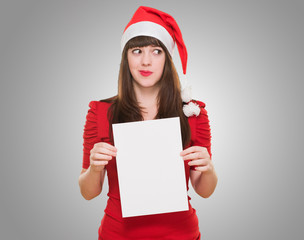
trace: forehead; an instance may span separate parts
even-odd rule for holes
[[[152,37],[144,36],[137,36],[139,37],[132,38],[132,39],[128,41],[127,46],[129,48],[139,47],[152,46],[160,46],[161,48],[161,42],[157,39]]]

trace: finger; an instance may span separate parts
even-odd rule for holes
[[[184,156],[183,155],[183,160],[191,160],[200,159],[204,157],[203,153],[201,152],[193,152],[195,153],[190,153]]]
[[[193,147],[190,147],[182,151],[180,154],[182,156],[186,155],[190,153],[195,152],[195,146],[191,146]]]
[[[209,162],[209,163],[201,165],[195,167],[196,170],[203,172],[212,172],[214,168],[212,162]]]
[[[198,160],[189,161],[188,164],[190,166],[196,166],[194,165],[199,166],[205,166],[206,164],[206,162],[204,160],[200,159]]]
[[[107,148],[102,147],[98,147],[92,151],[94,152],[92,153],[96,152],[94,153],[99,153],[101,154],[113,156],[115,157],[117,154],[117,152],[115,151],[113,151]]]
[[[190,153],[201,151],[202,151],[203,147],[197,146],[193,146],[191,147],[190,147],[186,149],[181,152],[181,156],[184,156]]]
[[[97,143],[93,146],[99,147],[97,148],[102,147],[114,152],[117,152],[117,148],[114,146],[105,142],[101,142]]]
[[[188,160],[201,159],[199,158],[206,159],[210,159],[210,156],[208,152],[207,153],[207,149],[206,151],[202,150],[203,151],[199,151],[187,154],[187,155],[182,156],[183,158],[183,160]]]
[[[108,161],[112,159],[112,157],[113,156],[104,154],[96,153],[92,153],[90,156],[90,158],[94,161]]]

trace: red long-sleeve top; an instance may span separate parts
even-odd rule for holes
[[[122,218],[119,188],[116,163],[116,159],[114,157],[106,166],[109,188],[107,205],[105,210],[105,214],[101,222],[99,230],[99,239],[111,240],[136,239],[162,239],[187,240],[200,239],[200,234],[198,224],[198,219],[195,210],[190,203],[190,198],[188,195],[189,210],[185,211],[134,217]],[[106,142],[113,145],[109,137],[109,125],[107,117],[107,111],[111,104],[100,101],[92,101],[88,104],[90,108],[87,114],[83,137],[84,141],[83,146],[83,168],[87,169],[90,164],[89,156],[90,152],[96,142]],[[189,146],[201,146],[206,147],[211,157],[211,138],[209,121],[207,113],[205,109],[205,103],[198,101],[194,101],[200,106],[201,110],[199,116],[194,116],[187,118],[191,129],[191,140]],[[189,177],[191,168],[188,164],[188,161],[185,161],[185,170],[187,189],[188,190]]]

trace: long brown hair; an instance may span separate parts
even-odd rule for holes
[[[136,47],[142,47],[151,45],[161,47],[165,52],[166,59],[162,76],[160,80],[160,90],[158,94],[158,112],[155,119],[174,117],[180,117],[181,129],[183,145],[185,147],[190,141],[191,136],[190,127],[187,118],[184,114],[182,109],[183,107],[183,103],[181,97],[181,90],[179,78],[171,57],[163,43],[155,38],[147,36],[139,36],[130,40],[126,45],[122,53],[118,82],[118,95],[104,101],[113,103],[109,109],[108,116],[110,127],[110,135],[112,141],[112,131],[111,124],[144,120],[142,114],[142,109],[138,104],[133,86],[133,82],[128,63],[127,55],[128,49]]]

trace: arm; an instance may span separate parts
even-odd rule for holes
[[[203,102],[197,101],[195,102],[200,105],[201,110],[200,114],[195,118],[190,121],[191,132],[193,137],[193,146],[183,151],[182,154],[185,160],[191,160],[187,163],[191,166],[190,171],[190,177],[191,183],[196,193],[201,196],[205,198],[210,197],[214,191],[216,187],[218,181],[216,172],[212,161],[211,160],[211,134],[209,120],[208,115]]]
[[[181,156],[182,156],[184,160],[192,160],[187,163],[191,166],[196,166],[194,170],[190,170],[190,177],[191,183],[196,193],[202,197],[207,198],[211,196],[215,189],[218,181],[214,166],[210,158],[210,156],[206,148],[197,146],[193,146],[188,148],[181,152]]]
[[[105,175],[105,169],[99,172],[98,171],[94,171],[90,166],[88,169],[83,168],[79,177],[79,185],[82,196],[87,200],[91,200],[97,196],[101,193]]]
[[[116,151],[117,151],[115,147],[107,143],[103,142],[95,143],[93,148],[90,152],[90,165],[87,170],[83,168],[79,177],[79,185],[82,196],[87,200],[91,200],[97,196],[101,193],[105,175],[106,170],[105,167],[112,158],[116,156]]]

